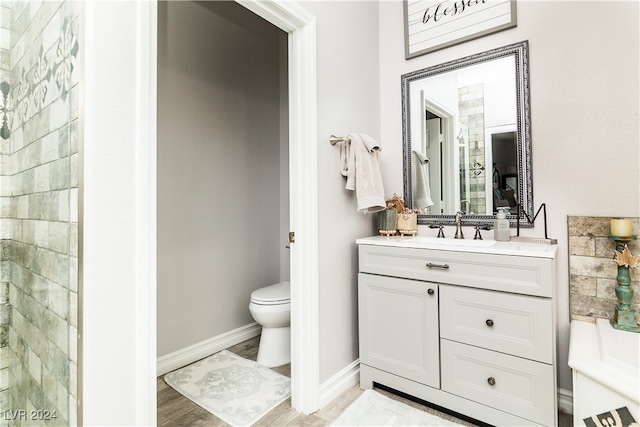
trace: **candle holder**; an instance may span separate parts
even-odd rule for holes
[[[611,235],[607,238],[616,242],[615,260],[618,265],[617,286],[615,291],[618,301],[618,306],[611,321],[612,326],[616,329],[640,333],[640,328],[634,312],[631,308],[631,302],[634,292],[630,285],[630,276],[629,269],[637,267],[638,261],[638,256],[632,256],[628,247],[629,242],[637,239],[637,235],[627,236],[615,236]]]

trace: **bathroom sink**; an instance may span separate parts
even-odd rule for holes
[[[485,248],[491,246],[495,244],[495,240],[474,240],[473,238],[468,239],[441,238],[422,236],[413,237],[415,243],[419,244],[441,246],[454,246]]]
[[[528,256],[545,258],[554,257],[557,249],[557,245],[550,245],[519,242],[512,241],[508,242],[496,241],[491,238],[484,240],[473,240],[473,233],[468,233],[472,236],[465,239],[455,239],[451,236],[444,238],[438,238],[434,235],[428,236],[424,235],[410,236],[373,236],[357,239],[355,243],[365,245],[388,246],[422,249],[430,249],[446,251],[469,252],[478,252],[496,254],[520,256]]]

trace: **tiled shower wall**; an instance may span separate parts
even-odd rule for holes
[[[0,299],[1,316],[0,359],[1,425],[76,425],[77,377],[77,256],[78,114],[77,71],[73,70],[78,52],[78,4],[70,1],[0,1],[2,48],[0,153],[1,261]]]
[[[9,200],[5,195],[6,191],[5,164],[6,157],[4,154],[8,145],[7,141],[0,136],[0,413],[9,407],[9,349],[8,345],[9,337],[10,310],[9,301],[9,286],[6,265],[4,261],[5,243],[4,230],[9,227],[4,220],[10,216],[10,205]],[[9,38],[10,31],[9,27],[10,5],[5,2],[0,2],[0,82],[7,76],[10,70],[9,57],[10,47]],[[5,99],[3,90],[0,94],[2,102],[0,106],[3,120],[0,124],[0,134],[4,134]],[[7,421],[0,417],[0,426],[6,425]],[[5,83],[0,83],[0,89],[5,89]]]
[[[597,318],[612,318],[617,306],[617,299],[615,293],[617,271],[617,264],[614,260],[615,242],[608,239],[611,217],[594,217],[568,216],[568,225],[570,292],[570,311],[572,320],[584,320],[593,322]],[[634,291],[634,295],[631,306],[637,316],[640,316],[640,268],[630,269],[631,286]],[[628,245],[632,255],[636,256],[640,255],[640,241],[634,240]],[[633,222],[633,232],[636,236],[640,231],[640,218],[631,218]]]
[[[469,197],[471,212],[478,214],[492,213],[493,207],[486,207],[486,183],[485,181],[486,173],[491,173],[492,169],[492,165],[486,164],[485,157],[484,110],[484,87],[482,83],[470,86],[462,87],[458,89],[458,101],[459,119],[461,123],[467,127],[468,131],[469,156],[468,161],[470,164],[470,190]]]

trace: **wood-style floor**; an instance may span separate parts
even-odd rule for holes
[[[157,377],[157,398],[158,402],[157,417],[158,426],[184,427],[197,426],[228,426],[228,424],[213,415],[176,391],[165,383],[163,377]],[[299,414],[291,406],[289,398],[259,420],[254,426],[328,426],[353,402],[364,392],[357,385],[345,392],[324,408],[310,415]],[[376,388],[377,391],[382,393],[393,399],[414,407],[468,427],[473,427],[478,425],[446,413],[440,412],[432,408],[382,389]],[[252,360],[256,360],[259,341],[259,336],[227,349],[242,357]],[[571,415],[561,413],[559,420],[560,427],[571,427],[573,421]],[[273,370],[290,377],[290,365],[284,365]]]

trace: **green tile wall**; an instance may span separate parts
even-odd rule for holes
[[[22,1],[1,1],[0,6],[2,115],[0,125],[0,239],[1,244],[0,315],[0,425],[76,425],[77,393],[77,237],[78,89],[75,62],[78,52],[78,3],[67,1],[28,2]]]

